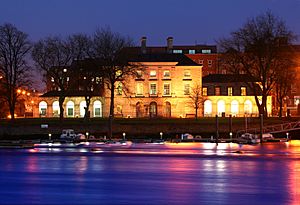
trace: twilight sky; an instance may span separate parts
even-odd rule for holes
[[[50,35],[65,35],[80,32],[90,34],[94,32],[97,27],[110,26],[112,30],[132,37],[138,45],[141,36],[147,36],[147,45],[165,45],[167,36],[174,36],[174,44],[180,45],[197,43],[212,44],[221,37],[228,36],[230,32],[235,30],[241,26],[250,17],[256,16],[268,10],[285,20],[289,28],[295,32],[298,36],[297,43],[300,43],[300,0],[0,0],[0,25],[6,22],[12,23],[19,29],[29,34],[31,40],[35,41],[43,37]]]

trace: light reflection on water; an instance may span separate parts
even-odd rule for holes
[[[221,143],[217,146],[211,143],[182,144],[148,145],[136,145],[131,148],[124,148],[104,149],[99,152],[94,152],[86,148],[50,149],[18,150],[0,150],[0,163],[1,203],[20,204],[36,203],[47,204],[171,204],[286,204],[295,205],[300,203],[300,165],[299,161],[300,145],[296,140],[288,143],[267,143],[262,146],[258,145],[253,146]],[[235,151],[242,151],[240,154]]]

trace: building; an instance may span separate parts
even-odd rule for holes
[[[219,55],[217,51],[217,45],[206,45],[202,44],[188,45],[174,45],[174,41],[173,37],[168,37],[165,46],[147,46],[147,37],[141,37],[141,43],[139,47],[134,47],[128,48],[128,52],[135,54],[160,54],[164,53],[183,54],[190,58],[196,63],[202,66],[202,75],[205,76],[209,74],[217,74],[219,73],[226,74],[226,71],[219,68]]]
[[[103,117],[103,107],[105,103],[104,92],[104,87],[101,76],[97,71],[94,60],[90,59],[84,59],[86,60],[74,61],[71,66],[63,67],[59,68],[55,67],[52,69],[56,69],[55,76],[57,77],[48,76],[47,81],[47,92],[40,96],[33,112],[33,117],[59,117],[60,113],[59,98],[62,94],[65,98],[63,105],[65,117],[84,117],[87,98],[90,100],[90,105],[88,111],[88,115],[91,117]],[[61,91],[63,87],[65,91]]]
[[[255,79],[251,79],[249,76],[240,74],[212,74],[207,76],[203,77],[202,81],[203,109],[203,115],[209,117],[218,115],[219,116],[228,117],[229,115],[239,117],[251,116],[251,117],[260,115],[258,109],[256,105],[255,98],[251,88],[249,86],[244,80],[248,78],[248,82],[255,82]],[[267,107],[268,115],[271,115],[272,111],[272,97],[268,95],[267,103]],[[257,90],[260,90],[258,83],[257,85]]]
[[[201,86],[202,74],[202,67],[187,57],[183,54],[163,53],[152,53],[148,54],[139,54],[129,63],[138,63],[142,69],[138,77],[127,79],[128,93],[116,92],[115,101],[115,113],[116,117],[172,117],[176,118],[183,117],[191,117],[195,115],[195,111],[190,96],[192,88],[197,85]],[[110,101],[108,92],[106,95],[106,102]],[[105,106],[105,110],[109,111],[109,102]],[[198,113],[202,113],[201,109]]]

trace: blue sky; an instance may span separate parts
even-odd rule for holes
[[[179,45],[199,43],[213,44],[221,37],[228,36],[230,32],[235,30],[243,25],[248,18],[256,16],[268,10],[285,20],[289,28],[299,36],[298,43],[300,42],[300,0],[200,0],[103,0],[0,0],[0,24],[8,22],[13,24],[23,31],[29,34],[31,40],[35,41],[43,37],[50,35],[64,35],[80,32],[90,34],[94,32],[97,27],[110,26],[112,30],[130,36],[138,43],[141,36],[147,36],[148,40],[147,45],[164,45],[168,36],[174,36],[174,43]]]

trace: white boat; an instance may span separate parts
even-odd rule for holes
[[[238,140],[239,143],[246,144],[256,144],[260,143],[260,140],[258,136],[254,134],[249,133],[246,133],[242,134],[240,138]]]

